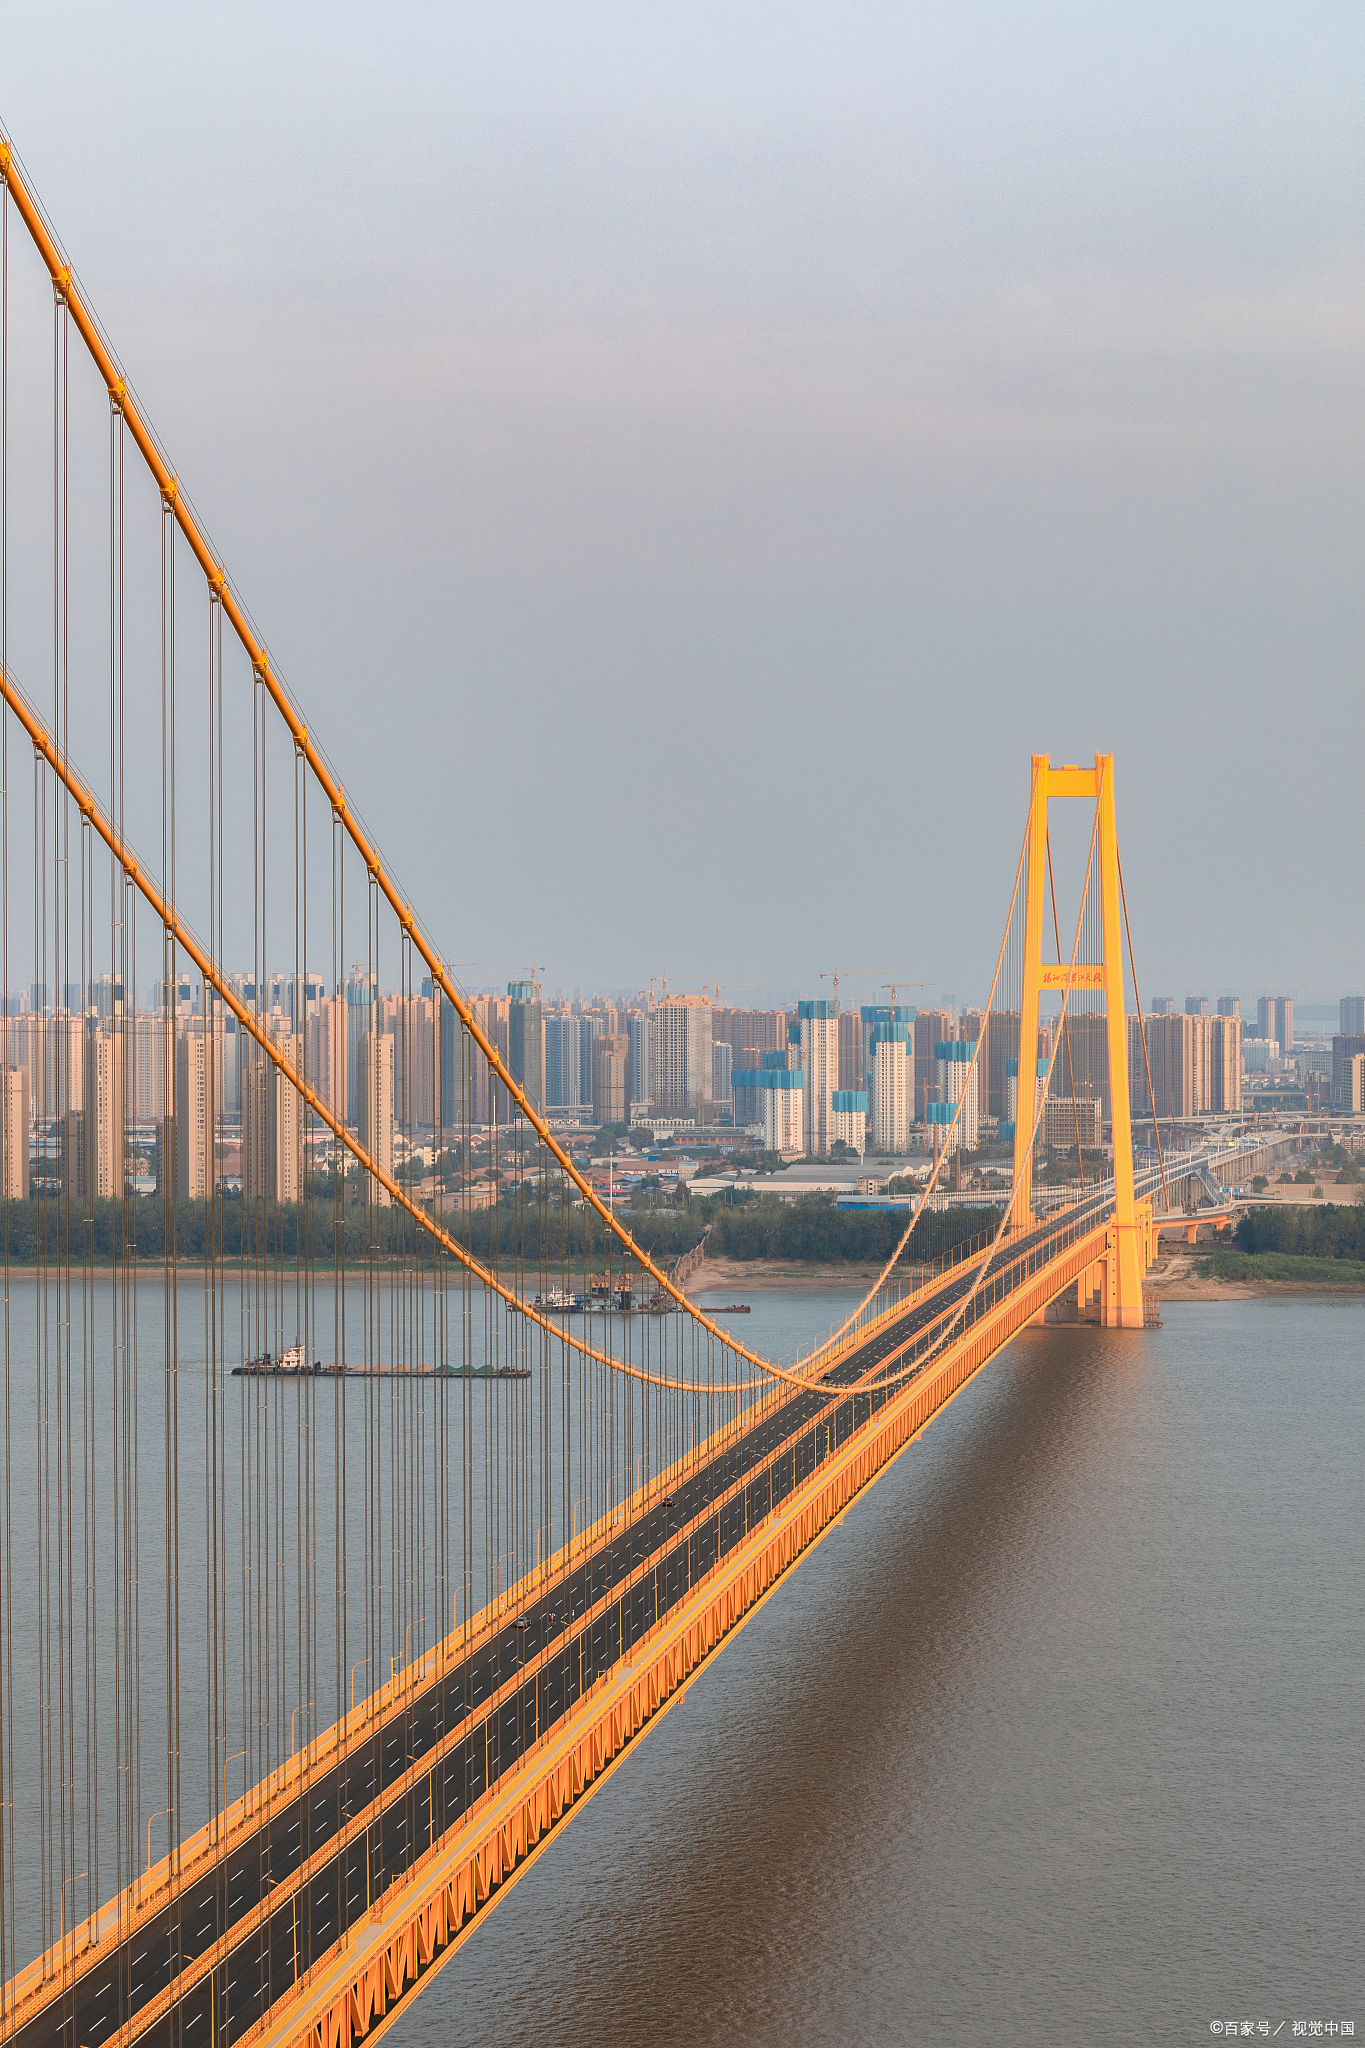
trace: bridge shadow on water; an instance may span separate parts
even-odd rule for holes
[[[1000,1800],[999,1829],[980,1830],[980,1776],[1002,1753],[994,1717],[1035,1719],[1051,1674],[1030,1633],[1031,1587],[1050,1576],[1052,1552],[1104,1492],[1117,1445],[1140,1441],[1145,1375],[1141,1339],[1063,1328],[1026,1333],[994,1361],[829,1535],[710,1666],[397,2025],[402,2041],[644,2042],[948,2039],[954,2033],[954,1974],[967,2003],[1007,2023],[1019,1937],[984,1925],[985,1891],[998,1903],[1001,1862],[1018,1863],[1018,1913],[1036,1917],[1048,1861],[1059,1852],[1042,1814],[1027,1815],[1034,1758],[1006,1739],[1013,1784]],[[930,1973],[916,1959],[931,1945],[941,1954]]]

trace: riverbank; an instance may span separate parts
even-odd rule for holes
[[[1194,1247],[1183,1247],[1165,1254],[1148,1272],[1143,1287],[1163,1301],[1196,1302],[1320,1296],[1326,1294],[1360,1295],[1365,1292],[1365,1279],[1354,1277],[1359,1269],[1351,1262],[1276,1260],[1277,1270],[1267,1270],[1256,1255],[1200,1252]],[[1347,1266],[1346,1275],[1333,1274],[1330,1269],[1334,1263]],[[1294,1266],[1319,1268],[1313,1273],[1282,1270]]]
[[[1164,1252],[1144,1279],[1144,1288],[1164,1300],[1190,1302],[1365,1293],[1365,1275],[1355,1263],[1274,1258],[1273,1270],[1266,1271],[1260,1255],[1214,1253],[1182,1245]],[[863,1263],[752,1261],[707,1258],[693,1276],[689,1292],[693,1298],[724,1292],[727,1299],[744,1300],[749,1293],[781,1291],[808,1292],[835,1288],[863,1294],[876,1283],[882,1267]],[[1229,1269],[1220,1275],[1214,1268],[1220,1262]],[[1333,1264],[1346,1267],[1344,1272],[1332,1272]]]
[[[1213,1254],[1184,1245],[1163,1254],[1145,1277],[1144,1288],[1163,1300],[1190,1302],[1365,1293],[1365,1270],[1352,1261],[1300,1260],[1280,1255]],[[751,1294],[837,1292],[862,1295],[872,1288],[883,1271],[881,1265],[861,1262],[796,1262],[706,1258],[686,1288],[690,1298],[723,1295],[726,1302],[746,1300]],[[291,1285],[296,1271],[292,1257],[265,1265],[225,1263],[216,1272],[228,1285],[254,1283]],[[111,1280],[122,1271],[143,1283],[158,1283],[166,1270],[161,1259],[147,1259],[125,1269],[98,1262],[88,1268],[93,1280]],[[368,1271],[381,1281],[416,1275],[398,1264],[350,1262],[342,1270],[348,1283],[363,1279]],[[202,1284],[207,1276],[202,1264],[181,1263],[174,1268],[180,1287]],[[332,1281],[331,1261],[318,1260],[311,1269],[314,1289],[324,1290]],[[10,1264],[10,1279],[27,1282],[43,1276],[34,1265]],[[459,1286],[459,1269],[452,1260],[446,1286]],[[79,1286],[80,1266],[72,1266],[72,1281]],[[422,1284],[431,1284],[428,1270],[419,1276]],[[49,1267],[46,1277],[55,1278],[56,1267]]]
[[[846,1287],[850,1292],[865,1293],[881,1277],[882,1265],[856,1262],[787,1262],[769,1259],[741,1260],[707,1257],[693,1275],[688,1293],[693,1297],[725,1291],[728,1298],[743,1300],[749,1291],[812,1291]]]

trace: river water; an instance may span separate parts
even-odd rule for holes
[[[393,2033],[394,2044],[674,2044],[1195,2042],[1246,2022],[1288,2042],[1297,2021],[1365,2024],[1365,1644],[1360,1476],[1365,1433],[1365,1301],[1334,1299],[1166,1305],[1162,1331],[1113,1335],[1082,1327],[1028,1331],[942,1414],[692,1685],[423,1992]],[[840,1296],[755,1294],[745,1339],[789,1353],[839,1315]]]

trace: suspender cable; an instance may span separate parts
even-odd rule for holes
[[[1068,1079],[1075,1122],[1078,1167],[1081,1191],[1086,1192],[1079,1120],[1079,1108],[1076,1091],[1070,1039],[1069,1023],[1064,1012],[1062,1022],[1067,1057]],[[1048,875],[1059,965],[1062,959],[1054,873],[1050,845],[1050,830],[1045,839]]]
[[[1169,1211],[1169,1201],[1163,1155],[1151,1076],[1150,1063],[1128,916],[1121,858],[1119,855],[1117,862],[1120,891],[1139,1026],[1139,1035],[1142,1042],[1149,1103],[1151,1107],[1161,1180],[1164,1206]]]
[[[13,1740],[13,1629],[10,1270],[10,1181],[8,1171],[0,1173],[0,1230],[3,1234],[4,1289],[3,1312],[3,1522],[0,1527],[4,1563],[0,1574],[4,1605],[0,1679],[0,1904],[0,2038],[9,2033],[9,2010],[5,1989],[14,1973],[15,1939],[14,1830],[11,1815],[14,1781]],[[0,669],[8,670],[8,429],[9,425],[8,268],[9,191],[6,177],[0,167]],[[6,1062],[12,1057],[9,994],[9,751],[9,717],[0,718],[0,892],[0,970]]]

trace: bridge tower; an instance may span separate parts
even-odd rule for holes
[[[1015,1127],[1013,1230],[1026,1230],[1033,1224],[1032,1179],[1034,1104],[1027,1087],[1035,1072],[1040,996],[1044,990],[1100,990],[1105,1000],[1115,1183],[1115,1211],[1101,1283],[1102,1321],[1109,1327],[1143,1327],[1142,1281],[1146,1233],[1137,1213],[1133,1165],[1113,755],[1096,754],[1093,770],[1069,764],[1053,769],[1048,754],[1031,756],[1031,796],[1028,835],[1019,1055],[1020,1085]],[[1042,957],[1048,834],[1048,804],[1053,797],[1093,799],[1097,807],[1096,858],[1100,891],[1102,961],[1044,964]]]

